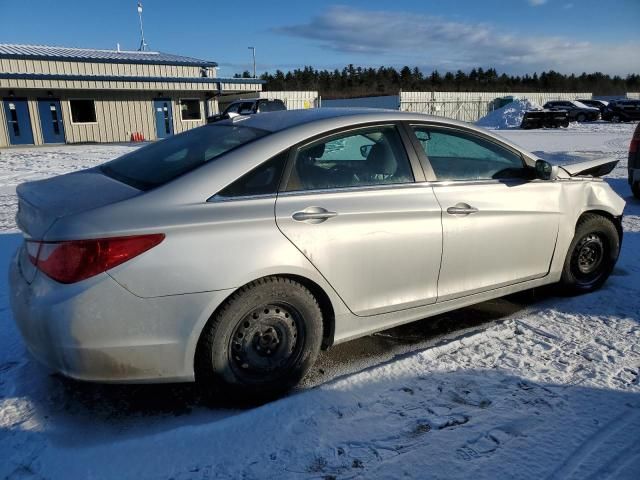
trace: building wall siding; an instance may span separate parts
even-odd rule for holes
[[[5,115],[3,98],[0,97],[0,148],[9,144],[9,139],[8,135],[6,117]]]
[[[52,97],[60,100],[66,143],[105,142],[129,142],[133,132],[141,132],[146,140],[157,140],[153,100],[159,98],[156,91],[144,92],[100,92],[86,90],[80,91],[63,92]],[[174,133],[178,133],[206,124],[205,100],[209,102],[210,107],[215,110],[215,101],[201,92],[185,91],[163,94],[162,98],[170,98],[172,103]],[[43,140],[37,102],[38,98],[48,98],[46,90],[24,92],[19,90],[14,90],[15,97],[28,97],[28,104],[35,145],[43,145]],[[73,123],[71,119],[70,103],[71,99],[91,99],[95,101],[96,122],[88,124]],[[202,119],[186,121],[181,118],[181,99],[199,99]],[[8,146],[8,136],[4,111],[0,115],[0,147]],[[8,92],[0,90],[0,97],[5,98]]]

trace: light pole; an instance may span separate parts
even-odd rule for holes
[[[255,47],[251,46],[249,46],[248,49],[252,50],[253,64],[253,78],[256,78],[256,64]]]
[[[145,41],[144,36],[142,17],[143,7],[141,2],[139,1],[137,4],[137,9],[139,16],[140,29],[141,37],[141,42],[138,50],[141,51],[146,51],[147,49],[147,45]]]

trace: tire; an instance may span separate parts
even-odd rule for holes
[[[564,128],[568,128],[569,126],[569,121],[567,120],[568,121],[564,121],[562,124],[562,125]]]
[[[308,289],[298,282],[283,277],[267,277],[250,283],[241,288],[225,301],[208,322],[200,338],[196,352],[195,367],[196,381],[206,394],[214,400],[227,399],[252,402],[270,400],[283,394],[300,381],[316,360],[322,343],[322,314],[317,301]]]
[[[638,199],[640,199],[640,182],[634,182],[636,183],[632,183],[631,188],[633,195]]]
[[[621,117],[619,115],[615,114],[611,117],[611,122],[616,123],[620,123],[621,121]]]
[[[586,117],[585,114],[581,113],[577,115],[576,120],[581,123],[586,121]]]
[[[578,294],[591,292],[600,288],[612,272],[618,257],[620,249],[620,237],[616,228],[612,221],[607,218],[597,214],[586,213],[582,216],[577,224],[574,237],[571,243],[565,260],[560,283],[562,290],[568,294]]]

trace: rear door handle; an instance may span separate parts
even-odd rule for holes
[[[469,205],[465,203],[459,203],[454,206],[447,208],[447,213],[453,215],[466,215],[476,213],[479,211],[478,209]]]
[[[293,213],[292,218],[297,221],[303,221],[314,224],[320,223],[325,221],[338,215],[338,213],[336,212],[329,211],[321,207],[307,207],[305,210]]]

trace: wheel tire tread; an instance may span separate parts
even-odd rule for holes
[[[620,238],[617,229],[610,219],[598,213],[585,213],[579,219],[576,225],[574,236],[572,240],[564,262],[560,284],[563,293],[570,295],[574,295],[594,291],[601,287],[612,271],[620,251]],[[579,285],[575,280],[571,271],[571,258],[577,242],[588,233],[588,231],[580,232],[587,225],[592,225],[591,229],[599,227],[605,232],[609,232],[617,244],[609,246],[611,248],[615,247],[615,257],[613,261],[609,260],[611,264],[609,271],[600,279],[591,286],[587,287]]]
[[[262,392],[252,388],[226,384],[212,371],[211,362],[211,353],[215,347],[216,335],[229,312],[237,303],[242,301],[256,289],[272,284],[277,285],[287,285],[304,295],[320,321],[320,326],[316,325],[318,332],[311,332],[322,340],[322,312],[318,301],[308,288],[302,284],[290,278],[279,276],[268,276],[253,281],[239,288],[222,303],[211,317],[204,328],[197,346],[194,362],[194,366],[196,381],[202,388],[205,395],[213,398],[222,393],[229,396],[228,398],[243,401],[250,400],[268,400],[277,396],[292,386],[287,382],[280,388]],[[306,362],[309,366],[313,364],[319,352],[320,341],[315,351],[310,352],[311,360]]]

